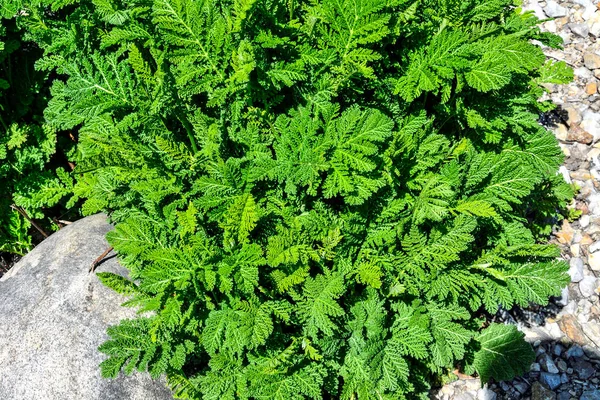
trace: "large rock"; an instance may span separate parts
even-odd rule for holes
[[[107,339],[105,331],[107,326],[116,324],[122,319],[135,317],[135,311],[120,306],[124,299],[101,284],[95,274],[88,272],[89,265],[109,247],[103,236],[111,229],[103,215],[96,215],[79,221],[54,234],[26,256],[0,279],[0,399],[13,400],[113,400],[131,399],[148,400],[173,399],[163,382],[151,380],[147,374],[137,374],[129,377],[121,376],[114,380],[102,379],[98,366],[105,356],[97,351],[97,347]],[[126,274],[126,270],[113,258],[101,264],[97,270]]]

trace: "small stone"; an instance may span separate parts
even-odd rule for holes
[[[563,384],[568,382],[569,381],[568,377],[566,373],[562,373],[560,377],[561,381],[562,384],[563,382]]]
[[[596,251],[588,255],[588,263],[591,269],[596,271],[600,271],[600,252]],[[591,245],[590,247],[590,251],[594,251],[591,249]]]
[[[566,183],[571,184],[572,182],[568,169],[567,169],[564,165],[559,168],[559,171],[562,175]]]
[[[585,67],[591,70],[597,69],[600,68],[600,56],[592,52],[586,52],[584,55],[584,63]]]
[[[586,181],[592,179],[592,174],[589,173],[591,172],[585,169],[579,169],[576,171],[572,171],[570,175],[573,180],[580,181]]]
[[[578,196],[585,198],[589,197],[596,192],[594,182],[590,181],[582,181],[576,182],[580,187],[579,191]],[[592,225],[587,230],[587,234],[591,234],[600,232],[599,227]],[[595,240],[591,240],[589,244],[593,243]]]
[[[577,375],[578,375],[580,379],[586,380],[590,378],[594,375],[595,371],[595,369],[592,365],[592,364],[582,359],[578,359],[572,364],[575,371],[577,371]]]
[[[593,120],[599,122],[600,122],[600,114],[597,109],[587,108],[586,109],[582,111],[582,118],[585,119]]]
[[[567,363],[563,360],[558,360],[556,364],[560,372],[566,372],[568,368],[567,365]]]
[[[535,372],[540,372],[541,368],[539,363],[532,363],[530,369],[530,371]]]
[[[554,129],[554,133],[557,139],[563,142],[564,142],[568,141],[569,131],[568,132],[568,127],[561,123],[557,125],[556,129]]]
[[[554,320],[551,321],[548,317],[548,319],[546,319],[546,323],[543,327],[546,334],[551,340],[556,341],[560,340],[564,335],[558,325],[558,323]],[[541,323],[539,324],[543,323],[543,320],[538,322]]]
[[[546,351],[544,347],[538,345],[539,347],[535,346],[533,347],[537,347],[536,348],[535,352],[536,358],[541,356],[542,355],[546,353]],[[535,341],[538,342],[538,340]],[[540,343],[542,342],[540,341],[539,341]]]
[[[539,383],[541,382],[534,382],[532,386],[532,395],[531,400],[555,400],[556,398],[556,394]]]
[[[582,14],[582,19],[586,21],[586,23],[590,29],[590,34],[597,36],[600,31],[600,24],[596,20],[597,12],[597,8],[594,4],[590,7],[587,7]]]
[[[567,122],[569,126],[580,123],[582,121],[582,117],[580,112],[579,109],[573,106],[564,107],[568,114],[568,118]]]
[[[587,154],[589,151],[589,147],[583,144],[577,143],[569,147],[570,158],[572,163],[578,167],[568,168],[573,169],[578,169],[580,164],[581,164],[581,160],[585,159]]]
[[[535,16],[539,19],[542,20],[547,18],[547,16],[544,12],[542,8],[538,3],[537,1],[533,1],[528,4],[527,7],[524,7],[524,11],[533,11]]]
[[[549,0],[544,8],[544,12],[547,16],[551,18],[555,18],[562,17],[567,15],[567,9],[564,7],[560,6],[557,2],[553,0]]]
[[[569,263],[570,267],[568,272],[571,278],[571,281],[577,283],[584,279],[584,263],[582,259],[578,257],[572,257]]]
[[[581,253],[581,247],[579,243],[575,243],[570,246],[570,251],[573,257],[580,257]]]
[[[581,16],[583,20],[588,21],[592,20],[593,21],[598,20],[594,18],[597,14],[598,7],[595,0],[590,0],[591,4],[592,5],[586,5],[584,10]]]
[[[576,35],[582,37],[587,38],[589,34],[589,28],[587,24],[581,23],[572,23],[568,24],[568,26],[571,31],[572,32]]]
[[[572,43],[572,35],[568,32],[565,30],[564,30],[561,32],[556,33],[561,37],[563,41],[563,45],[567,45]]]
[[[579,323],[577,319],[574,315],[565,315],[557,322],[561,330],[569,339],[575,343],[582,344],[587,343],[586,338]],[[565,352],[565,358],[576,357],[579,351],[583,356],[583,351],[580,347],[575,345]]]
[[[595,147],[588,152],[586,159],[590,161],[594,161],[594,165],[595,163],[598,167],[598,156],[600,156],[600,149]]]
[[[556,373],[542,372],[541,373],[540,378],[540,382],[550,389],[553,390],[556,388],[562,384],[560,375]]]
[[[584,83],[592,79],[594,75],[593,76],[593,72],[589,69],[583,66],[574,69],[574,75],[580,82]],[[575,93],[572,93],[577,96],[579,92]]]
[[[593,276],[585,276],[583,280],[579,282],[579,288],[581,292],[584,297],[590,297],[596,294],[597,284],[597,279]],[[596,267],[600,267],[597,265],[593,266]],[[590,267],[594,268],[590,265]]]
[[[596,241],[598,242],[595,242],[589,246],[589,251],[592,253],[597,251],[600,250],[600,241]]]
[[[526,393],[529,387],[529,386],[527,383],[523,382],[513,382],[513,385],[516,390],[520,393],[522,394]]]
[[[580,398],[580,400],[600,400],[600,390],[596,389],[596,390],[587,391],[583,392]]]
[[[572,300],[565,306],[561,312],[564,316],[563,318],[567,317],[570,314],[574,314],[577,310],[577,303],[573,300]],[[569,288],[570,292],[571,292],[575,293],[571,296],[576,297],[580,296],[578,285],[570,285]],[[561,330],[563,329],[559,320],[559,326],[561,326]]]
[[[570,85],[567,89],[567,96],[569,99],[569,101],[573,101],[573,100],[581,98],[581,93],[580,88],[576,85]],[[552,92],[552,91],[557,92],[555,91],[560,90],[555,86],[551,87],[547,89]],[[574,80],[578,83],[585,82],[587,81],[585,79],[576,79]],[[588,70],[588,73],[592,73],[593,74],[592,72]],[[583,67],[581,68],[585,69],[587,68]],[[577,78],[579,76],[575,75],[576,77]],[[556,102],[555,98],[553,101]]]
[[[561,297],[557,300],[556,304],[560,306],[566,306],[569,302],[569,290],[568,285],[561,290]],[[555,349],[555,354],[556,352],[556,347]]]
[[[593,304],[592,303],[592,302],[587,299],[580,299],[578,302],[578,306],[581,311],[580,314],[588,314],[590,311]]]
[[[567,133],[566,140],[572,142],[576,142],[584,144],[590,144],[594,141],[594,136],[579,125],[573,124],[570,129]],[[590,123],[589,126],[594,125]]]
[[[571,398],[571,394],[568,392],[560,392],[558,395],[557,400],[570,400]]]
[[[570,244],[572,241],[574,235],[574,231],[569,222],[565,219],[563,222],[561,230],[556,234],[557,239],[560,243],[565,244]]]
[[[557,26],[556,21],[552,20],[551,21],[547,21],[547,22],[543,24],[543,29],[546,31],[553,33],[557,33]]]
[[[579,221],[582,228],[586,228],[590,223],[590,216],[588,215],[583,215],[580,219]]]
[[[588,24],[589,28],[589,33],[596,37],[600,36],[600,22],[594,22],[596,23]]]
[[[560,372],[559,371],[556,365],[549,354],[543,354],[538,361],[540,364],[543,370],[552,374],[557,374]]]
[[[477,395],[477,400],[496,400],[497,396],[497,394],[493,391],[487,388],[482,388],[478,390]]]
[[[565,356],[568,358],[579,358],[584,356],[584,353],[582,348],[578,345],[573,345],[566,351]]]
[[[598,349],[600,346],[600,323],[593,321],[589,321],[588,323],[582,326],[582,330],[585,335],[589,340],[593,346],[584,345],[583,350],[586,356],[594,358],[600,359],[600,355]],[[586,350],[591,347],[589,352]]]
[[[573,368],[567,368],[567,369],[566,371],[568,375],[573,374],[574,371]]]
[[[596,93],[598,89],[598,87],[596,82],[591,82],[586,85],[586,92],[588,95],[592,95]]]
[[[581,129],[591,135],[592,135],[594,141],[597,141],[600,137],[600,124],[597,120],[589,119],[584,119],[579,126]],[[583,133],[582,139],[586,137]]]
[[[584,234],[580,243],[582,245],[589,245],[593,243],[594,242],[592,238],[587,234]]]
[[[508,384],[507,382],[503,381],[501,382],[500,383],[500,387],[506,392],[508,392],[511,388]]]

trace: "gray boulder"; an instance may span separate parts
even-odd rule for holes
[[[95,275],[88,272],[90,264],[109,247],[103,236],[111,229],[104,215],[96,215],[79,221],[55,233],[26,256],[5,275],[0,280],[0,399],[21,400],[120,400],[127,399],[152,400],[173,399],[163,381],[153,381],[148,374],[136,374],[111,380],[101,378],[99,364],[105,357],[96,348],[108,338],[105,332],[107,326],[116,324],[122,319],[135,317],[135,310],[119,307],[124,298],[103,286]],[[112,257],[98,266],[97,271],[106,271],[126,275],[127,271]]]

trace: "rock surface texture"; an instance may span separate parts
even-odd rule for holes
[[[563,257],[570,265],[571,284],[563,291],[561,298],[554,299],[549,306],[519,310],[501,311],[496,317],[500,320],[516,324],[524,332],[536,351],[537,359],[526,376],[507,382],[493,382],[480,389],[472,379],[460,379],[431,394],[434,399],[483,399],[581,400],[600,399],[600,278],[600,178],[600,0],[524,0],[523,9],[532,11],[541,19],[554,18],[543,23],[542,29],[560,35],[564,41],[564,50],[543,49],[549,58],[564,61],[574,69],[575,79],[570,85],[548,85],[548,97],[560,106],[553,115],[556,122],[552,128],[565,155],[565,161],[560,171],[567,182],[576,184],[580,189],[571,207],[581,213],[575,220],[563,222],[556,231],[553,239],[561,248]]]
[[[121,319],[134,317],[134,310],[119,307],[124,299],[101,284],[95,274],[87,272],[91,263],[109,247],[103,236],[111,229],[103,215],[96,215],[76,222],[51,236],[25,257],[0,279],[0,319],[2,326],[0,337],[0,399],[13,400],[158,400],[173,398],[163,383],[154,381],[145,373],[111,380],[101,378],[98,365],[105,357],[96,349],[107,337],[105,331],[108,325],[117,324]],[[127,271],[112,257],[98,266],[97,271],[108,271],[124,275]]]

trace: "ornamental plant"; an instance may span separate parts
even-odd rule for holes
[[[83,200],[84,213],[107,212],[117,227],[107,236],[131,276],[98,273],[102,282],[129,298],[123,305],[139,309],[140,316],[108,329],[110,339],[99,348],[108,356],[101,369],[106,378],[138,370],[165,376],[178,399],[388,399],[425,398],[431,381],[457,367],[486,381],[508,379],[527,370],[535,356],[514,326],[487,323],[484,314],[532,302],[543,304],[570,281],[556,247],[546,244],[545,232],[573,192],[556,173],[563,157],[554,136],[537,123],[538,114],[553,108],[548,102],[538,102],[545,83],[567,83],[572,73],[564,63],[546,60],[539,45],[560,47],[560,37],[539,31],[537,18],[509,0],[38,0],[26,5],[18,21],[45,52],[36,67],[55,74],[45,121],[55,129],[76,131],[78,143],[75,173],[48,181],[31,204],[55,202],[61,195]]]

